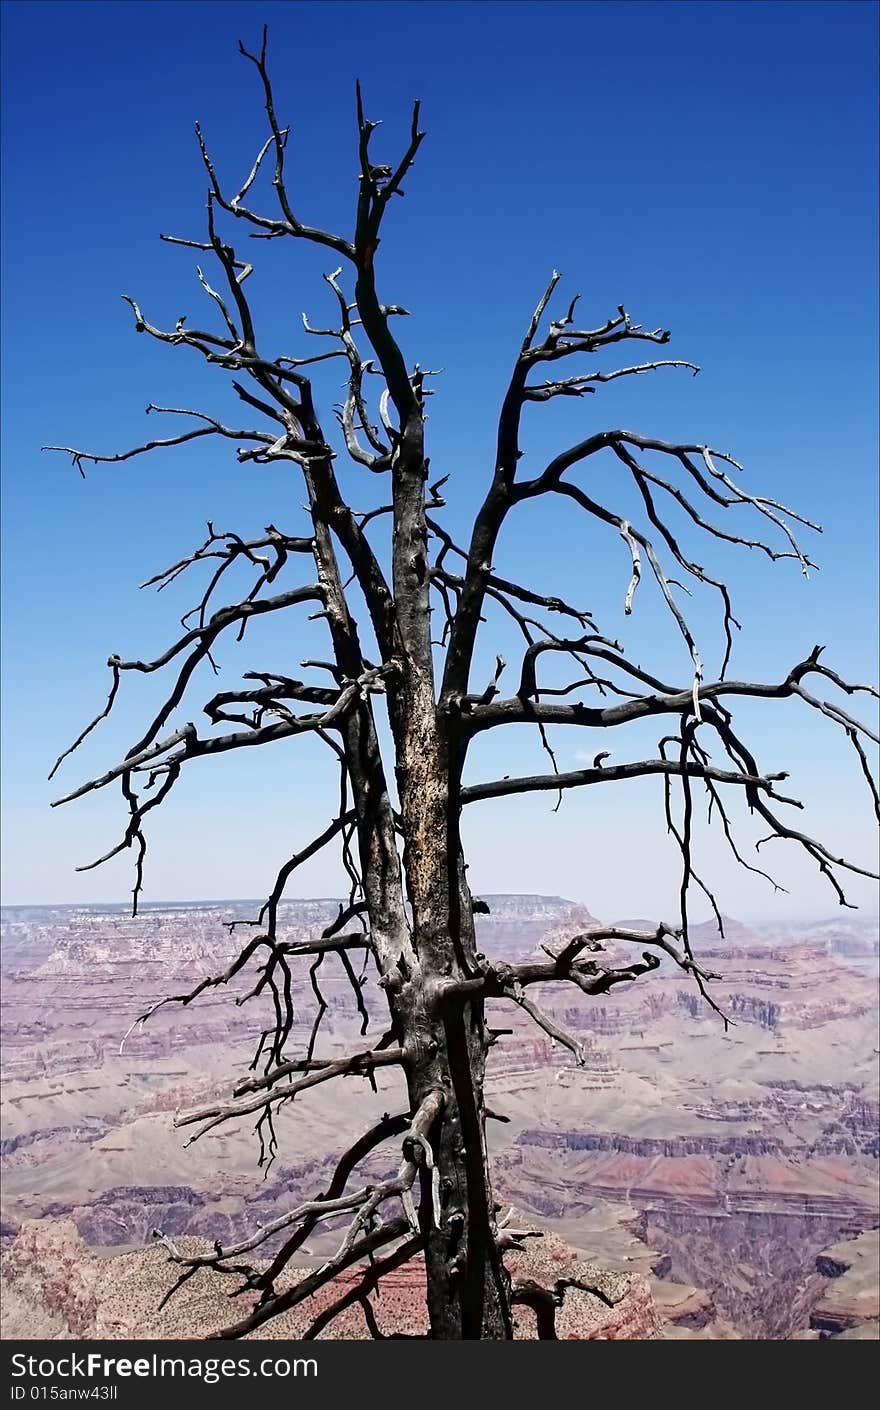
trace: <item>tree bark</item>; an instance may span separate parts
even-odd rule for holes
[[[410,1104],[414,1112],[430,1092],[440,1089],[445,1096],[434,1150],[439,1180],[439,1222],[435,1218],[428,1190],[421,1202],[431,1335],[435,1339],[508,1339],[511,1335],[509,1284],[496,1247],[494,1209],[486,1155],[483,1085],[487,1044],[481,996],[444,1000],[443,985],[477,976],[472,902],[466,881],[458,824],[459,749],[437,707],[432,657],[425,493],[427,468],[424,457],[422,408],[417,401],[411,410],[394,469],[395,487],[394,575],[401,674],[389,687],[389,713],[396,746],[396,769],[404,843],[403,870],[412,916],[412,961],[399,965],[393,1004],[406,1057]]]
[[[441,804],[429,824],[436,841],[436,828],[445,826],[443,845],[431,849],[431,868],[419,868],[419,914],[413,930],[414,966],[411,975],[402,975],[394,1004],[407,1058],[407,1077],[411,1109],[416,1110],[431,1091],[442,1090],[445,1099],[435,1140],[435,1159],[439,1181],[439,1221],[435,1221],[430,1188],[424,1188],[420,1207],[425,1253],[431,1338],[496,1340],[511,1338],[510,1287],[497,1247],[495,1213],[485,1140],[484,1072],[488,1044],[482,995],[466,993],[443,997],[445,983],[465,981],[478,974],[471,897],[465,881],[456,820],[450,821],[445,796],[448,773],[442,760],[427,769],[422,758],[420,772],[429,776]],[[404,820],[409,844],[403,861],[408,880],[414,879],[413,839],[418,835],[418,820]],[[430,810],[425,808],[420,825],[425,826]],[[423,1171],[425,1185],[431,1176]]]

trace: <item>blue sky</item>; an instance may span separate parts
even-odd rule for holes
[[[314,222],[349,232],[355,196],[354,78],[361,77],[382,160],[398,154],[412,97],[421,97],[428,138],[381,244],[381,295],[413,311],[399,329],[408,360],[441,369],[429,427],[433,469],[450,475],[448,525],[461,536],[490,474],[496,411],[527,319],[553,267],[597,322],[624,301],[636,320],[673,329],[669,355],[701,364],[699,378],[673,370],[604,387],[594,399],[530,410],[523,442],[532,465],[593,430],[622,424],[648,434],[717,444],[748,465],[748,486],[794,505],[826,528],[810,549],[823,569],[806,584],[791,564],[766,565],[744,551],[699,549],[731,581],[743,626],[733,675],[777,678],[818,641],[845,676],[877,676],[876,255],[876,6],[866,3],[394,3],[29,3],[4,5],[4,733],[4,900],[121,900],[132,885],[128,855],[99,872],[72,872],[116,840],[123,806],[114,791],[50,812],[49,766],[104,699],[107,653],[147,658],[173,639],[178,617],[198,598],[195,581],[154,598],[136,585],[201,541],[205,520],[249,534],[271,521],[295,533],[303,526],[301,490],[281,471],[238,467],[232,447],[200,446],[77,475],[67,459],[38,451],[54,441],[111,453],[147,439],[146,402],[193,406],[242,420],[225,377],[188,353],[136,337],[121,293],[131,293],[160,326],[211,316],[189,252],[160,244],[158,231],[200,237],[205,185],[192,128],[200,119],[222,176],[235,190],[265,137],[255,73],[236,53],[239,36],[253,46],[266,19],[279,113],[294,126],[289,161],[299,207]],[[333,774],[316,746],[296,742],[191,770],[152,826],[145,899],[262,895],[287,852],[323,826],[332,807]],[[665,840],[658,785],[648,782],[572,793],[555,816],[547,796],[481,806],[467,823],[474,889],[556,892],[585,901],[603,917],[672,909],[676,861]],[[687,658],[644,584],[632,619],[621,614],[628,573],[624,546],[542,506],[513,520],[496,559],[502,571],[583,601],[645,663],[687,679]],[[874,853],[870,812],[850,753],[796,702],[748,712],[748,731],[764,767],[792,769],[817,833],[869,863]],[[258,265],[249,285],[265,347],[302,354],[301,314],[328,315],[322,253],[282,243],[255,246]],[[756,916],[833,911],[834,900],[805,862],[778,842],[773,861],[792,894],[779,900],[732,869],[717,841],[705,840],[701,856],[728,912]],[[128,678],[117,713],[66,766],[61,790],[113,764],[140,733],[160,682]],[[223,657],[225,689],[247,668],[287,670],[317,643],[292,622],[251,630],[238,654]],[[511,729],[474,756],[472,778],[540,768],[533,736]],[[293,894],[334,894],[340,883],[328,856],[302,874]],[[692,609],[711,672],[718,664],[715,609],[698,599]],[[595,472],[608,504],[627,513],[628,494],[610,467]],[[611,742],[619,761],[656,745],[655,731]],[[487,638],[480,669],[515,645],[503,623]],[[561,736],[560,766],[608,744]],[[315,383],[326,421],[339,390],[331,376]],[[346,479],[357,507],[370,505],[376,484]],[[219,687],[200,677],[185,720]],[[875,909],[874,887],[854,882],[852,897]]]

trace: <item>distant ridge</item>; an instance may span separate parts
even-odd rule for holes
[[[228,897],[193,900],[140,900],[138,907],[139,913],[169,910],[198,910],[261,907],[266,897]],[[127,912],[131,904],[126,901],[99,901],[35,902],[0,905],[0,914],[12,912],[42,911],[46,912],[63,911]],[[533,903],[555,908],[570,908],[580,904],[566,898],[535,893],[506,892],[500,893],[483,892],[480,898],[489,903]],[[287,897],[282,901],[282,906],[338,905],[345,902],[342,896]]]

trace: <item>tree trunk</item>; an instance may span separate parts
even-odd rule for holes
[[[411,1100],[414,1110],[427,1092],[441,1087],[446,1096],[435,1153],[439,1176],[440,1202],[440,1227],[433,1227],[431,1193],[425,1187],[421,1204],[425,1244],[428,1312],[431,1338],[497,1340],[510,1338],[509,1284],[496,1246],[494,1208],[485,1150],[482,1078],[484,1062],[482,1002],[472,1001],[439,1021],[434,1027],[438,1051],[429,1053],[410,1078]],[[425,1172],[424,1182],[427,1187],[430,1178]]]
[[[394,997],[394,1009],[408,1058],[408,1082],[411,1107],[414,1112],[432,1091],[443,1091],[444,1103],[434,1140],[439,1186],[439,1224],[434,1219],[429,1172],[423,1171],[424,1188],[420,1207],[425,1246],[428,1309],[432,1339],[509,1339],[511,1335],[510,1288],[497,1246],[495,1213],[486,1147],[483,1084],[488,1043],[482,997],[464,990],[447,996],[444,990],[478,976],[472,901],[466,881],[458,828],[458,803],[450,797],[449,748],[437,727],[432,700],[430,742],[409,740],[401,753],[406,762],[398,768],[405,838],[404,869],[413,915],[413,974],[402,973]]]
[[[428,1309],[432,1339],[507,1339],[511,1335],[508,1281],[496,1245],[496,1221],[486,1153],[483,1084],[487,1046],[482,999],[459,994],[433,1004],[424,1001],[447,977],[455,980],[465,977],[457,963],[448,969],[449,950],[460,948],[452,935],[429,935],[416,929],[413,936],[417,973],[401,984],[395,1008],[409,1062],[407,1076],[411,1109],[415,1112],[431,1092],[442,1091],[445,1100],[433,1139],[439,1194],[439,1211],[435,1210],[430,1171],[423,1168],[420,1214],[425,1246]],[[439,957],[437,939],[447,953]],[[473,944],[468,943],[469,958],[473,957]]]
[[[392,569],[396,608],[394,629],[397,672],[388,679],[389,718],[393,734],[402,831],[405,892],[411,912],[412,941],[384,978],[405,1058],[411,1110],[415,1112],[432,1093],[442,1093],[443,1102],[432,1138],[440,1198],[432,1200],[431,1172],[424,1168],[420,1218],[424,1241],[431,1337],[437,1339],[508,1339],[511,1334],[509,1288],[498,1250],[485,1140],[483,1089],[486,1047],[482,999],[466,990],[444,992],[477,976],[472,905],[466,881],[458,825],[457,775],[460,750],[437,706],[434,678],[425,499],[428,469],[424,454],[424,417],[418,372],[410,380],[398,351],[391,360],[400,377],[394,379],[402,429],[392,469],[394,512]],[[370,269],[358,280],[357,301],[366,328],[374,324],[382,341]]]

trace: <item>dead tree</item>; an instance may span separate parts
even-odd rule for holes
[[[644,328],[621,307],[595,326],[580,325],[576,298],[554,311],[559,274],[553,273],[516,350],[497,428],[497,449],[468,543],[457,543],[439,520],[445,476],[433,481],[425,441],[428,372],[407,362],[395,329],[404,311],[377,286],[380,232],[423,143],[417,102],[405,151],[393,167],[373,162],[374,130],[357,91],[358,185],[352,238],[304,223],[284,170],[289,133],[276,116],[264,38],[259,53],[242,52],[262,83],[269,134],[242,186],[229,196],[197,127],[207,181],[206,238],[160,237],[212,258],[218,274],[197,273],[214,311],[215,328],[157,327],[130,297],[136,332],[199,355],[229,378],[251,421],[242,428],[199,410],[150,406],[148,412],[182,420],[186,428],[113,456],[67,449],[79,469],[205,438],[231,441],[242,465],[290,464],[302,474],[310,523],[298,536],[270,526],[256,539],[210,529],[203,545],[149,581],[161,589],[192,567],[207,566],[210,579],[180,636],[155,660],[109,659],[111,686],[105,706],[67,754],[111,711],[124,675],[173,669],[165,702],[123,759],[57,801],[62,804],[118,781],[129,814],[122,839],[95,866],[128,848],[135,856],[134,910],[142,887],[147,815],[164,801],[194,758],[265,746],[307,731],[325,742],[340,764],[340,800],[325,831],[284,860],[250,937],[227,970],[160,1002],[188,1005],[206,988],[240,979],[247,988],[237,1002],[271,995],[274,1019],[231,1098],[178,1118],[194,1140],[224,1124],[254,1118],[264,1162],[274,1156],[276,1116],[305,1088],[394,1066],[405,1090],[401,1114],[383,1118],[342,1156],[327,1190],[243,1241],[190,1259],[167,1243],[183,1284],[200,1265],[238,1273],[257,1296],[254,1309],[220,1335],[240,1337],[316,1291],[347,1267],[366,1260],[364,1279],[331,1310],[365,1299],[386,1271],[423,1254],[433,1338],[510,1338],[512,1301],[532,1301],[549,1336],[558,1290],[512,1287],[502,1257],[518,1236],[499,1229],[487,1155],[483,1072],[494,1036],[486,1023],[486,1000],[510,1001],[581,1061],[581,1046],[528,996],[531,985],[557,983],[578,987],[585,1000],[655,970],[662,955],[682,969],[712,1006],[710,976],[691,952],[687,898],[694,885],[716,902],[692,863],[693,808],[703,794],[737,861],[754,872],[737,843],[725,801],[739,791],[772,839],[787,839],[804,849],[845,906],[841,872],[872,876],[787,820],[801,803],[778,790],[786,774],[763,769],[734,718],[738,701],[795,697],[845,732],[880,816],[867,750],[878,737],[839,702],[861,691],[824,664],[819,647],[766,684],[727,678],[736,621],[727,585],[687,555],[668,517],[673,506],[708,536],[809,569],[794,526],[816,527],[778,502],[747,490],[733,458],[702,443],[676,444],[623,429],[594,431],[541,466],[524,468],[519,429],[528,405],[595,393],[604,382],[693,364],[662,358],[595,371],[595,356],[616,345],[665,346],[669,332]],[[478,951],[460,828],[461,810],[485,799],[542,790],[552,793],[654,775],[662,780],[665,820],[681,854],[680,918],[652,933],[607,928],[576,936],[544,959],[493,965]],[[492,565],[506,520],[543,495],[620,538],[628,559],[625,610],[630,613],[642,578],[652,579],[685,646],[685,678],[644,670],[577,605],[501,576]],[[329,326],[303,328],[318,350],[280,356],[260,343],[245,285],[253,267],[230,242],[233,226],[255,239],[306,242],[325,248],[334,265],[325,277],[334,314]],[[203,707],[211,727],[175,723],[192,678],[224,633],[243,635],[252,616],[303,609],[326,622],[330,656],[299,675],[247,670],[243,688],[219,692]],[[342,964],[366,1018],[357,961],[366,962],[387,999],[388,1029],[378,1040],[337,1061],[317,1055],[317,1024],[307,1051],[291,1053],[293,967],[309,964],[321,1018],[324,1008],[316,972],[327,956]],[[279,939],[278,906],[296,869],[331,843],[339,845],[351,890],[337,921],[316,942]],[[480,734],[516,723],[534,725],[549,758],[545,773],[464,782],[469,746]],[[607,749],[576,771],[558,771],[547,731],[565,725],[605,731],[618,742],[624,725],[649,718],[663,730],[655,757],[610,761]],[[490,609],[508,614],[522,636],[523,652],[505,695],[502,658],[485,686],[472,680],[478,632]],[[724,646],[720,673],[711,680],[679,597],[689,580],[718,594]],[[645,511],[641,526],[597,500],[577,472],[601,455],[636,487]],[[279,1289],[280,1276],[321,1220],[347,1221],[337,1251],[319,1270]],[[312,379],[325,361],[346,369],[338,449],[316,411]],[[379,493],[374,508],[356,511],[341,492],[334,465],[342,449]],[[402,1146],[399,1171],[379,1186],[351,1181],[363,1157],[393,1139]],[[214,601],[232,565],[254,570],[247,595],[216,608]],[[603,940],[634,944],[639,958],[621,968],[602,962]],[[740,531],[739,511],[779,537],[776,545]],[[249,1256],[283,1233],[285,1242],[266,1268]],[[265,168],[273,169],[269,212],[254,201]],[[368,618],[355,621],[351,582]],[[558,663],[570,666],[571,681],[559,682]]]

